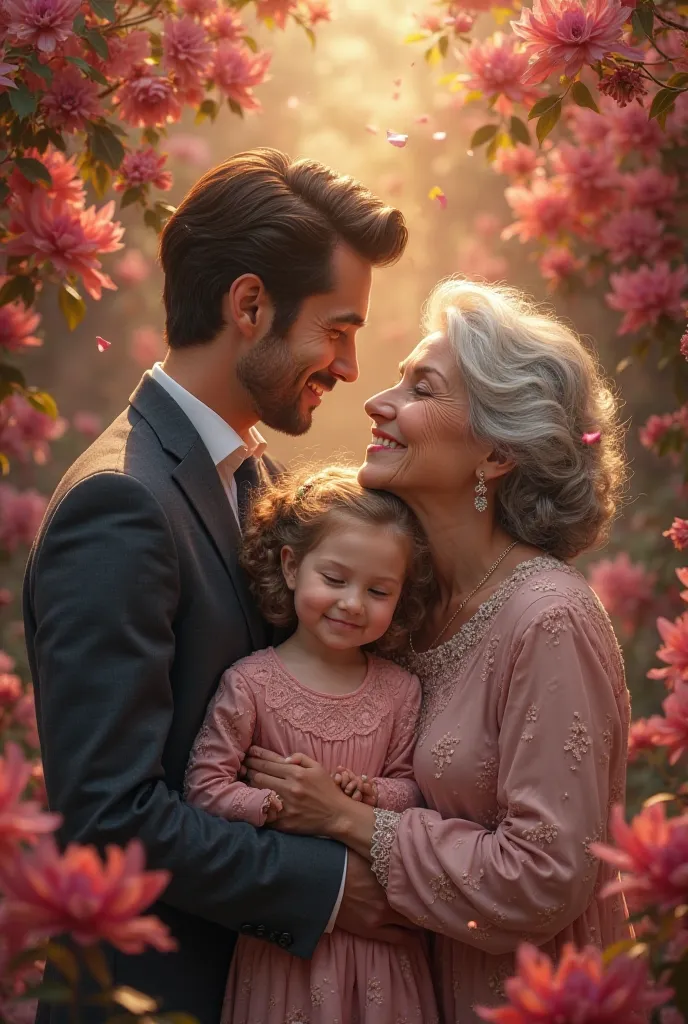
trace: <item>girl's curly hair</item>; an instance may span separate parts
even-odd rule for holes
[[[255,498],[244,530],[241,563],[249,577],[252,591],[265,617],[274,624],[284,626],[296,625],[293,595],[284,578],[281,563],[281,551],[284,546],[291,547],[299,561],[319,543],[334,517],[346,517],[381,527],[395,527],[408,539],[410,551],[408,571],[392,621],[386,633],[374,645],[381,654],[389,654],[404,648],[410,634],[418,629],[429,605],[434,586],[431,564],[425,536],[414,514],[402,500],[388,492],[363,488],[357,481],[357,471],[350,467],[335,465],[312,473],[287,474],[258,492]]]

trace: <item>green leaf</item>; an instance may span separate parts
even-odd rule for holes
[[[109,48],[106,40],[102,33],[95,29],[88,28],[84,31],[83,36],[96,54],[104,60],[109,59]]]
[[[22,83],[16,88],[9,91],[10,103],[12,108],[20,119],[26,118],[35,112],[37,108],[38,97],[37,94],[31,91],[26,84]]]
[[[440,63],[442,59],[442,56],[438,46],[434,44],[425,51],[424,58],[427,63],[432,67]]]
[[[308,38],[312,48],[315,49],[317,40],[316,41],[316,36],[313,30],[309,27],[305,27],[305,31],[307,38]]]
[[[510,123],[510,134],[514,142],[520,142],[526,145],[530,145],[531,141],[530,135],[526,124],[519,118],[512,115]]]
[[[602,954],[603,963],[607,966],[616,956],[627,954],[636,944],[635,938],[629,938],[618,941],[605,949]]]
[[[50,141],[59,151],[64,152],[66,151],[66,143],[61,133],[54,129],[48,128],[47,130]]]
[[[153,209],[146,209],[144,213],[144,223],[159,233],[162,227],[160,213]]]
[[[659,90],[654,97],[650,108],[649,117],[651,119],[659,117],[662,114],[670,112],[674,105],[677,94],[673,91],[665,88]]]
[[[675,88],[682,88],[688,85],[688,73],[682,72],[671,75],[666,84],[667,86]]]
[[[101,947],[97,945],[89,945],[82,948],[81,952],[84,962],[93,977],[103,990],[111,990],[113,983],[111,972]]]
[[[0,452],[0,476],[4,477],[9,474],[10,466],[9,460],[7,458],[4,454]]]
[[[36,184],[41,183],[45,184],[49,187],[52,186],[52,178],[50,173],[43,163],[35,158],[23,157],[18,157],[15,162],[18,169],[25,178],[32,183]]]
[[[143,139],[151,145],[154,146],[159,142],[160,134],[154,129],[150,127],[143,130],[142,135]]]
[[[654,12],[651,4],[646,4],[637,7],[632,16],[632,24],[636,35],[640,36],[645,35],[651,39],[653,31]]]
[[[33,303],[35,292],[35,285],[31,278],[25,275],[20,274],[9,278],[0,289],[0,307],[21,298],[27,307]]]
[[[573,85],[571,91],[572,96],[577,105],[581,107],[587,108],[599,113],[599,110],[588,87],[582,81],[576,81]]]
[[[444,35],[439,38],[438,45],[439,50],[440,54],[443,58],[446,57],[448,51],[449,41],[448,35]]]
[[[100,162],[95,165],[92,171],[91,178],[97,197],[100,199],[104,198],[111,184],[112,178],[112,173],[110,169],[105,163]]]
[[[86,311],[86,305],[80,293],[70,284],[64,283],[60,288],[58,296],[59,305],[64,317],[70,331],[75,329],[84,318]]]
[[[23,391],[25,388],[25,379],[22,373],[16,368],[6,363],[0,364],[0,399],[4,398],[11,394],[16,390]]]
[[[205,99],[199,107],[195,117],[195,123],[198,124],[202,123],[207,117],[214,121],[219,110],[217,102],[211,99]]]
[[[46,958],[55,965],[63,976],[71,986],[76,986],[79,978],[79,968],[77,959],[73,952],[64,946],[54,942],[49,942],[45,950]],[[26,396],[32,406],[40,412],[48,412],[42,405],[40,392],[33,391]],[[51,410],[48,414],[54,419],[57,417],[57,406],[49,395],[43,396],[48,399]]]
[[[160,211],[168,217],[172,216],[176,211],[176,207],[170,204],[163,201],[158,200],[155,204],[156,209]]]
[[[228,105],[232,112],[242,118],[244,117],[244,111],[242,107],[232,98],[228,98]]]
[[[116,20],[115,5],[115,0],[90,0],[90,6],[96,16],[111,23]]]
[[[497,154],[499,148],[500,136],[499,134],[495,134],[488,146],[486,152],[486,158],[490,163],[493,162]]]
[[[75,33],[80,36],[83,36],[86,30],[86,22],[84,13],[81,10],[75,17],[72,26]]]
[[[87,76],[100,84],[107,86],[110,84],[107,78],[99,71],[82,58],[77,56],[68,56],[64,58],[70,63],[82,70]]]
[[[474,149],[479,147],[491,140],[496,135],[497,129],[497,125],[493,124],[486,124],[477,129],[473,134],[470,141],[469,146],[470,149]]]
[[[111,128],[109,124],[92,124],[89,130],[89,140],[91,152],[94,158],[103,162],[113,169],[117,169],[121,163],[125,153],[124,147]]]
[[[552,95],[550,96],[544,97],[537,101],[528,113],[528,120],[532,120],[540,116],[556,106],[561,104],[561,95]]]
[[[140,201],[144,195],[143,189],[141,186],[137,186],[126,189],[123,194],[120,203],[120,208],[123,209],[132,204]]]
[[[411,44],[419,42],[425,42],[428,38],[428,32],[415,32],[406,36],[403,41],[406,44]]]
[[[58,408],[56,402],[49,393],[30,388],[25,393],[25,397],[34,409],[48,416],[52,419],[56,419],[58,415]],[[70,982],[74,984],[72,978],[68,976],[61,966],[57,965]],[[60,947],[63,952],[68,953],[69,951]]]
[[[633,362],[633,356],[629,356],[619,361],[620,362],[616,365],[615,372],[618,374],[620,374],[626,370]]]
[[[53,75],[52,70],[48,65],[41,64],[35,52],[31,52],[26,62],[29,69],[35,74],[43,79],[49,87],[52,82]]]
[[[137,1016],[155,1012],[158,1006],[157,1002],[150,997],[128,986],[120,986],[112,991],[112,1000],[123,1007],[131,1013]]]
[[[41,984],[32,988],[27,988],[21,996],[17,997],[17,1001],[25,1001],[37,999],[47,1003],[62,1004],[67,1004],[72,1001],[73,996],[70,988],[66,986],[43,981]]]
[[[548,110],[538,120],[536,126],[536,134],[540,145],[554,128],[558,122],[561,114],[562,105],[560,101]]]

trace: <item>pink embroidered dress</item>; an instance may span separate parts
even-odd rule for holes
[[[628,935],[622,899],[600,899],[600,889],[615,873],[590,852],[590,842],[607,839],[609,808],[623,801],[630,706],[618,644],[606,614],[581,575],[567,564],[545,556],[522,563],[450,640],[428,652],[405,659],[407,668],[418,674],[425,689],[413,769],[429,809],[414,808],[401,812],[377,811],[372,863],[393,908],[435,933],[432,945],[436,988],[442,1024],[476,1024],[475,1005],[497,1006],[503,1001],[503,982],[513,971],[513,953],[521,940],[528,939],[556,958],[565,943],[606,945]]]
[[[399,812],[422,802],[411,767],[421,695],[418,678],[391,662],[369,655],[367,673],[360,688],[343,696],[318,693],[302,685],[287,670],[271,647],[239,662],[224,674],[192,753],[185,786],[187,800],[225,819],[246,821],[258,827],[266,821],[268,790],[252,789],[237,779],[241,756],[253,742],[286,756],[299,750],[316,760],[332,773],[340,764],[377,782],[379,807]],[[297,958],[277,946],[246,935],[239,936],[230,974],[222,1019],[224,1024],[428,1024],[437,1020],[425,939],[422,933],[410,933],[407,945],[399,947],[363,939],[337,929],[322,937],[310,962]]]

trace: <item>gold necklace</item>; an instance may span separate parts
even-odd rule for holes
[[[493,564],[480,582],[467,596],[460,604],[457,609],[441,630],[434,640],[427,649],[428,651],[435,646],[473,596],[482,588],[503,560],[516,545],[519,542],[515,541],[508,546]],[[418,656],[413,646],[411,634],[409,634],[409,646],[412,654]]]

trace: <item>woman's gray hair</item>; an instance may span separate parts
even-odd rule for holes
[[[615,397],[596,360],[574,331],[515,289],[453,278],[439,283],[430,296],[423,316],[426,333],[446,333],[455,356],[469,402],[469,426],[475,438],[492,446],[498,455],[515,463],[515,468],[500,479],[496,494],[496,520],[514,538],[566,560],[606,540],[627,475]],[[601,432],[600,442],[584,444],[582,434]]]

